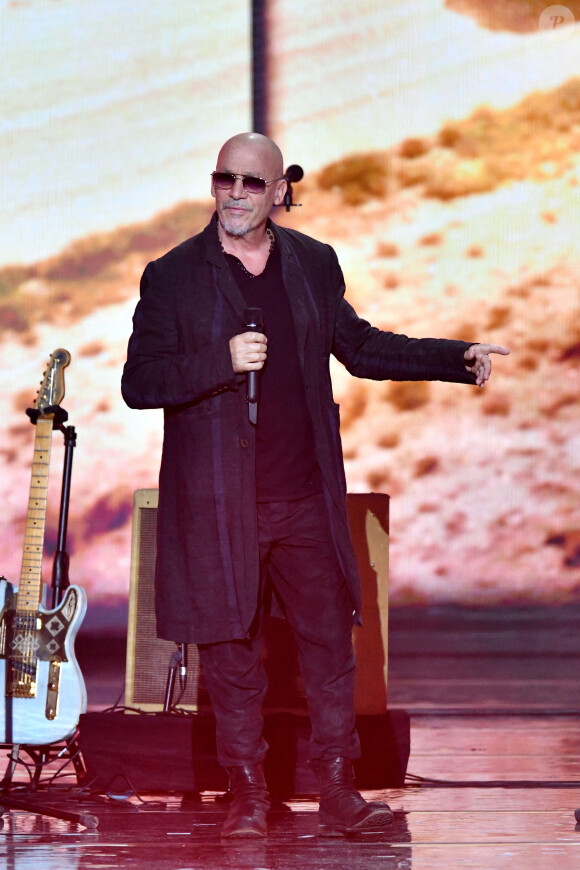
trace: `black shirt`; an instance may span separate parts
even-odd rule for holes
[[[275,246],[262,273],[256,276],[250,275],[235,256],[226,254],[228,262],[248,307],[261,308],[265,334],[268,338],[267,360],[259,375],[260,391],[256,432],[256,471],[257,501],[264,502],[296,500],[321,491],[321,481],[316,458],[311,421],[306,402],[303,379],[301,374],[293,316],[283,280],[279,248]]]

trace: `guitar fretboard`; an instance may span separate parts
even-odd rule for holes
[[[24,542],[23,558],[16,607],[17,612],[36,611],[40,605],[42,593],[42,569],[51,449],[53,424],[52,418],[43,418],[39,417],[36,424],[35,443]]]

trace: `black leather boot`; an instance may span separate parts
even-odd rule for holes
[[[267,825],[266,818],[269,807],[268,793],[262,764],[249,764],[227,768],[229,775],[229,787],[232,798],[230,809],[221,833],[222,838],[262,838],[267,836]]]
[[[356,789],[354,783],[354,774],[351,760],[343,757],[338,757],[333,759],[315,759],[310,763],[318,779],[320,791],[319,820],[318,834],[321,836],[348,835],[366,831],[381,831],[394,820],[393,814],[387,803],[375,802],[366,802]]]

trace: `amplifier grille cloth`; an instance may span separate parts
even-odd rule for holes
[[[157,638],[156,633],[154,601],[154,575],[156,552],[157,493],[151,490],[135,492],[134,543],[131,590],[129,606],[129,636],[130,640],[127,657],[127,668],[125,692],[125,705],[139,709],[157,711],[164,707],[171,657],[178,647],[174,643]],[[199,705],[199,656],[195,645],[188,645],[187,683],[185,693],[180,696],[181,692],[178,675],[175,680],[172,702],[181,708],[197,710]],[[156,503],[146,507],[140,504],[143,492],[147,493],[147,502],[151,503],[153,497]]]

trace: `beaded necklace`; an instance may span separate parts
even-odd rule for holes
[[[250,272],[239,258],[232,254],[228,254],[225,250],[218,232],[218,239],[223,253],[233,257],[243,272],[251,278],[259,277],[258,276]],[[269,227],[266,227],[266,232],[270,240],[270,244],[268,252],[268,258],[272,253],[275,246],[275,238],[273,233]]]

